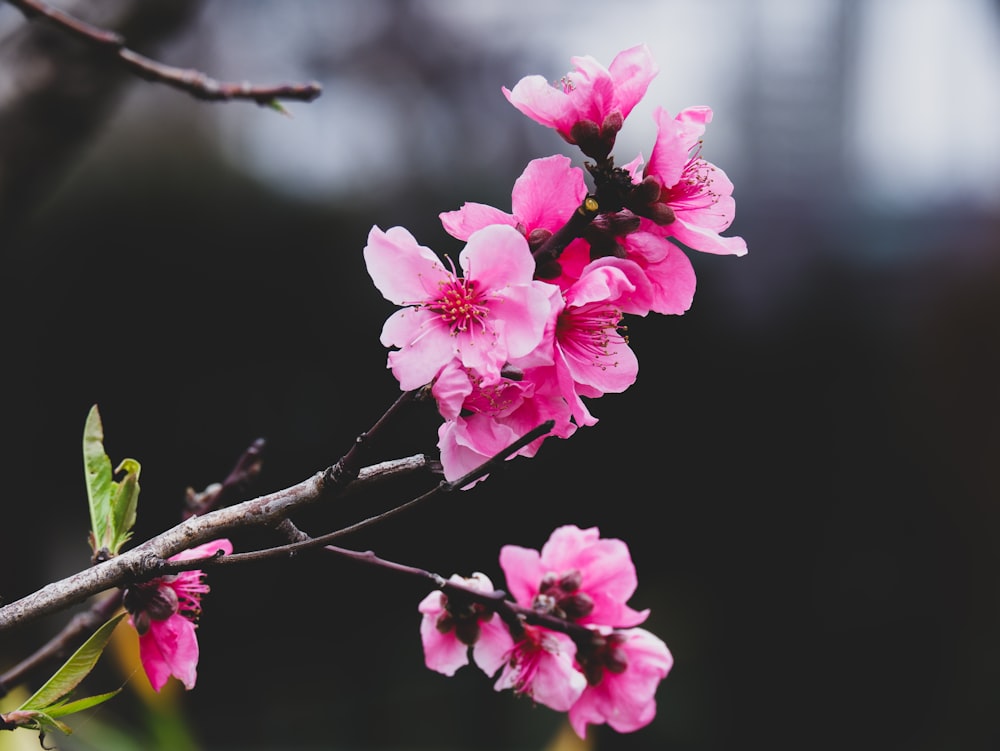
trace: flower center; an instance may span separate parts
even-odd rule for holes
[[[697,147],[682,171],[681,177],[675,185],[663,188],[660,197],[660,202],[667,203],[675,207],[687,209],[701,209],[708,208],[716,204],[720,198],[719,194],[712,189],[714,178],[715,167],[700,157],[702,146],[700,141]]]
[[[589,303],[582,306],[565,310],[558,318],[556,335],[562,347],[570,351],[579,359],[590,359],[593,365],[605,370],[609,367],[616,367],[618,362],[612,359],[618,352],[613,348],[628,341],[621,332],[626,331],[626,327],[620,325],[622,314],[618,309],[602,303]]]
[[[485,386],[481,377],[471,372],[469,374],[472,385],[472,393],[466,397],[463,403],[463,411],[470,413],[477,413],[497,417],[508,414],[532,396],[534,385],[529,383],[525,384],[513,378],[502,377],[499,381]]]
[[[484,303],[483,296],[477,292],[475,280],[452,277],[447,281],[439,282],[440,291],[438,298],[427,303],[428,308],[439,315],[440,319],[451,328],[452,335],[467,331],[474,323],[485,329],[485,319],[488,314],[488,308]]]

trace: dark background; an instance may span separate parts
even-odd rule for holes
[[[502,584],[496,555],[506,542],[539,548],[558,524],[594,525],[629,544],[640,578],[631,606],[653,610],[646,626],[667,642],[677,663],[659,689],[656,721],[633,735],[592,727],[589,749],[717,750],[760,744],[773,749],[996,749],[1000,669],[998,594],[1000,215],[997,187],[960,183],[959,163],[1000,158],[962,129],[988,108],[986,91],[956,105],[955,133],[935,146],[955,154],[956,172],[940,174],[940,190],[916,191],[902,172],[887,199],[864,183],[856,145],[871,127],[905,136],[918,121],[866,120],[853,97],[886,58],[871,60],[870,5],[848,2],[805,3],[825,17],[789,33],[829,42],[781,65],[767,58],[766,24],[745,25],[782,11],[782,3],[706,4],[665,3],[671,23],[653,22],[654,2],[615,11],[597,3],[483,4],[482,19],[463,16],[457,3],[296,3],[76,3],[79,15],[124,31],[139,50],[226,80],[319,80],[325,93],[313,104],[287,103],[290,119],[245,102],[204,103],[162,85],[135,81],[0,4],[0,80],[9,84],[0,103],[0,270],[5,362],[0,595],[9,602],[88,564],[80,439],[88,408],[100,405],[111,461],[133,456],[143,464],[137,540],[177,523],[185,491],[220,480],[254,438],[268,440],[257,494],[284,488],[332,464],[399,394],[377,338],[391,307],[371,285],[360,254],[371,226],[405,225],[424,245],[457,255],[436,215],[472,200],[509,209],[511,184],[531,158],[572,149],[505,103],[499,89],[532,72],[558,79],[572,54],[593,54],[607,65],[615,51],[646,40],[654,50],[695,49],[699,57],[659,60],[667,99],[642,103],[624,127],[647,128],[651,108],[709,104],[717,110],[703,152],[734,178],[738,213],[730,232],[747,238],[750,254],[741,259],[692,254],[699,290],[687,315],[630,320],[628,333],[642,367],[632,389],[591,403],[599,424],[509,465],[473,491],[446,496],[344,542],[443,575],[481,570]],[[202,650],[197,688],[150,704],[135,673],[122,696],[78,721],[64,748],[335,749],[568,749],[562,716],[503,692],[471,667],[449,679],[424,669],[418,629],[423,583],[328,556],[213,571],[199,634]],[[432,484],[415,480],[295,518],[317,535],[418,495]],[[372,461],[434,451],[437,419],[416,407],[373,451]],[[66,622],[61,615],[3,637],[3,670]],[[696,92],[710,65],[729,78],[718,103]],[[713,43],[760,33],[754,58]],[[122,683],[114,661],[101,661],[94,691]],[[238,550],[273,541],[250,533],[232,536]],[[893,83],[929,97],[919,79]],[[995,2],[984,17],[998,29]]]

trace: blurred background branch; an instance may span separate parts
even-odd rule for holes
[[[44,23],[22,23],[21,27],[7,35],[0,47],[0,166],[0,249],[5,246],[14,230],[33,213],[39,201],[49,195],[75,159],[105,123],[131,75],[105,51]],[[103,0],[99,2],[69,2],[68,9],[79,7],[101,27],[118,29],[121,35],[144,49],[154,49],[187,27],[200,4],[195,0],[151,0],[142,3],[129,0]]]

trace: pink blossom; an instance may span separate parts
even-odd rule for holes
[[[673,221],[657,227],[649,219],[643,222],[651,231],[661,230],[692,249],[715,254],[746,255],[747,244],[741,237],[722,237],[718,234],[730,226],[735,216],[735,201],[732,196],[733,184],[722,170],[701,157],[701,138],[712,117],[712,109],[703,106],[685,109],[673,118],[662,108],[657,108],[654,114],[658,129],[656,143],[643,175],[655,178],[661,187],[657,202],[669,208],[674,216]]]
[[[613,148],[615,137],[624,120],[645,94],[649,84],[658,71],[647,45],[639,45],[619,53],[607,69],[591,56],[571,57],[573,68],[557,85],[551,85],[543,76],[533,75],[521,79],[512,90],[502,89],[505,96],[519,110],[542,125],[553,128],[569,143],[579,145],[587,155],[597,159],[605,159]]]
[[[510,688],[520,694],[528,696],[537,702],[557,711],[568,711],[579,698],[587,685],[586,678],[574,666],[573,659],[576,649],[571,639],[564,634],[525,624],[523,637],[509,652],[503,670],[494,687],[498,691]]]
[[[423,615],[420,628],[427,667],[449,677],[469,662],[468,654],[471,645],[474,662],[490,677],[500,668],[514,644],[508,630],[496,614],[475,603],[459,603],[456,597],[450,598],[440,591],[434,591],[427,595],[417,608]],[[477,572],[467,579],[454,574],[449,580],[482,592],[494,592],[494,587],[488,577]]]
[[[648,284],[636,264],[618,258],[603,258],[589,264],[580,277],[565,293],[565,306],[555,319],[556,374],[561,391],[571,406],[573,417],[579,425],[592,425],[597,422],[582,401],[581,396],[593,397],[625,391],[637,378],[638,362],[621,331],[622,313],[648,310],[649,298]]]
[[[419,245],[408,231],[398,226],[385,232],[373,226],[364,253],[367,268],[376,286],[387,300],[404,307],[386,320],[381,337],[382,344],[399,348],[388,355],[388,364],[404,392],[430,383],[452,359],[489,377],[497,377],[506,360],[527,355],[540,343],[550,310],[549,294],[543,282],[533,282],[534,262],[524,237],[510,226],[493,225],[471,234],[458,259],[465,277],[447,269],[430,249]]]
[[[656,711],[655,693],[660,682],[669,673],[674,660],[664,642],[644,629],[636,628],[605,634],[595,633],[593,643],[577,650],[577,661],[587,679],[587,687],[569,710],[569,722],[580,738],[585,738],[587,724],[607,723],[618,732],[632,732],[645,726],[654,718]]]
[[[504,449],[523,435],[549,419],[555,420],[555,426],[548,436],[568,437],[577,429],[571,420],[570,407],[559,390],[553,366],[536,367],[489,382],[473,372],[454,366],[447,366],[435,381],[432,392],[445,419],[438,431],[440,456],[445,479],[450,481],[456,480]],[[541,437],[513,454],[530,457],[535,455],[546,437]]]
[[[161,577],[127,588],[124,597],[125,608],[130,612],[130,624],[135,627],[139,635],[140,660],[154,690],[159,691],[172,675],[179,679],[189,691],[196,683],[199,648],[195,632],[201,610],[200,597],[209,591],[202,570],[189,570]],[[220,551],[224,554],[231,554],[234,548],[228,539],[220,539],[189,549],[171,557],[170,561],[180,561],[211,556]]]
[[[582,624],[598,624],[611,627],[629,627],[637,625],[647,618],[649,610],[636,611],[625,604],[637,588],[637,576],[627,545],[619,539],[599,537],[598,527],[582,529],[574,525],[565,525],[556,529],[540,551],[513,545],[505,545],[500,551],[500,563],[506,578],[508,590],[519,604],[540,611],[554,614]]]

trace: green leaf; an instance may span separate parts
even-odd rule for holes
[[[19,710],[34,711],[48,710],[66,697],[90,673],[107,644],[115,628],[126,613],[121,613],[103,624],[63,665],[41,688],[18,708]]]
[[[85,473],[91,520],[91,544],[95,553],[102,547],[110,548],[109,522],[110,518],[110,502],[113,482],[111,462],[103,447],[103,428],[97,405],[91,407],[86,420],[83,441],[83,452]]]
[[[93,405],[87,417],[83,439],[83,450],[85,474],[91,521],[90,542],[95,555],[103,549],[110,555],[117,555],[123,545],[131,536],[136,517],[139,484],[140,464],[133,459],[124,459],[114,473],[126,472],[120,483],[114,481],[111,460],[105,452],[103,444],[104,437],[103,428],[97,405]]]
[[[68,702],[59,702],[47,708],[47,714],[51,717],[60,717],[75,713],[98,705],[117,695],[121,690],[120,688],[113,691]]]
[[[135,524],[139,486],[140,464],[133,459],[124,459],[116,470],[116,473],[126,472],[120,483],[115,484],[115,493],[112,500],[113,537],[111,551],[116,554],[121,547],[132,535],[132,528]]]

